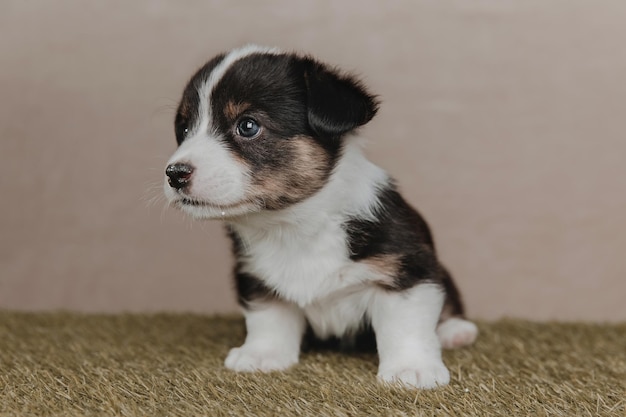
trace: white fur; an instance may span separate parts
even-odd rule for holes
[[[305,320],[301,310],[292,304],[276,301],[271,301],[251,307],[245,311],[247,334],[245,342],[241,347],[231,349],[225,361],[225,367],[238,371],[253,371],[258,370],[266,372],[285,369],[298,362],[301,339],[305,329]]]
[[[378,292],[371,310],[372,325],[376,333],[379,362],[378,378],[385,382],[397,382],[410,386],[421,388],[432,388],[449,383],[449,373],[441,358],[441,346],[435,331],[445,296],[439,286],[431,284],[421,284],[402,292]]]
[[[437,328],[437,333],[443,348],[451,349],[469,345],[474,342],[478,334],[478,329],[475,324],[462,318],[452,317],[442,322]]]

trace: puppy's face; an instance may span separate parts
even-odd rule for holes
[[[197,218],[234,217],[263,210],[278,210],[301,201],[314,194],[326,183],[341,152],[341,138],[344,134],[369,121],[376,111],[376,103],[353,78],[342,76],[311,59],[258,47],[247,47],[213,58],[193,76],[184,91],[175,120],[176,139],[179,147],[167,163],[165,193],[170,203]]]

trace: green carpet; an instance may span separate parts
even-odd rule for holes
[[[427,416],[440,415],[463,416],[625,416],[624,386],[626,369],[626,324],[606,325],[549,323],[543,324],[512,320],[478,324],[482,333],[474,347],[445,352],[445,361],[451,371],[451,385],[434,391],[415,391],[379,385],[375,380],[377,360],[374,354],[343,354],[331,352],[304,353],[299,364],[288,372],[268,374],[234,374],[221,365],[229,348],[241,344],[244,336],[243,320],[237,317],[212,317],[196,315],[84,315],[65,313],[47,314],[0,312],[0,415],[23,416],[71,415],[134,416],[306,416]]]

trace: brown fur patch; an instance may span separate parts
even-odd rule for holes
[[[272,209],[280,209],[287,205],[298,202],[310,196],[324,186],[332,170],[329,154],[312,138],[307,136],[297,136],[286,141],[277,152],[289,155],[289,159],[279,167],[270,167],[254,172],[255,188],[255,197],[263,199],[267,208]]]
[[[237,103],[232,100],[229,100],[224,108],[224,114],[228,119],[233,120],[235,119],[244,112],[250,107],[250,103]]]
[[[401,264],[401,256],[397,254],[380,254],[382,255],[377,255],[364,259],[360,262],[365,264],[372,268],[381,278],[375,282],[381,286],[389,289],[394,287],[394,281],[400,269]]]

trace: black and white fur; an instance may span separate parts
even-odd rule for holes
[[[460,296],[450,276],[438,261],[429,228],[419,214],[404,201],[387,173],[364,157],[355,129],[367,123],[377,112],[377,100],[355,79],[309,57],[256,46],[247,46],[213,58],[194,75],[185,88],[174,124],[179,147],[167,163],[165,192],[170,204],[199,219],[223,219],[234,245],[236,287],[245,316],[247,336],[243,345],[230,351],[224,365],[236,371],[281,371],[297,363],[305,332],[317,339],[337,339],[343,346],[354,345],[374,334],[379,357],[378,379],[421,388],[431,388],[449,383],[449,373],[442,361],[441,346],[449,348],[472,344],[477,334],[476,326],[464,318]]]

